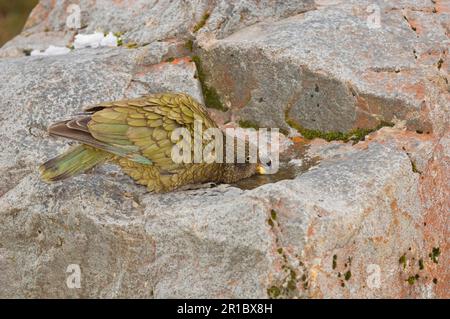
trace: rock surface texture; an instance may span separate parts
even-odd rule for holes
[[[0,297],[69,298],[83,297],[200,298],[449,298],[450,127],[449,58],[450,7],[447,1],[396,0],[392,1],[341,1],[337,0],[241,1],[53,1],[41,0],[30,16],[23,32],[0,49]],[[232,185],[163,194],[149,194],[113,165],[104,165],[72,179],[48,185],[40,181],[36,166],[68,147],[66,140],[49,137],[46,128],[51,123],[80,112],[83,107],[100,102],[162,91],[187,92],[206,105],[220,124],[231,122],[245,126],[276,127],[294,135],[292,148],[300,146],[306,150],[293,162],[305,167],[300,174],[245,190]],[[76,33],[115,32],[122,38],[119,47],[77,49],[60,56],[26,56],[31,49],[45,49],[50,45],[71,47]],[[80,286],[74,287],[67,284],[73,264],[80,268]],[[368,134],[362,141],[345,142],[362,131]],[[326,137],[307,140],[298,135],[296,130],[306,137]],[[336,137],[349,136],[342,141],[328,141]]]

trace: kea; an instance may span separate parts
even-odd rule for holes
[[[86,108],[84,112],[71,119],[55,123],[48,128],[49,134],[74,140],[80,143],[66,152],[48,161],[40,166],[41,177],[45,181],[50,182],[62,180],[84,172],[103,162],[112,162],[120,165],[124,172],[139,184],[145,185],[150,192],[166,192],[178,189],[188,189],[192,186],[210,183],[234,183],[241,179],[249,177],[258,172],[263,174],[264,168],[259,159],[250,161],[247,146],[245,162],[241,163],[201,162],[177,163],[172,160],[172,148],[177,143],[172,141],[171,134],[176,128],[184,128],[194,135],[194,119],[200,119],[204,130],[217,127],[216,123],[211,119],[204,107],[189,95],[178,93],[148,94],[139,98],[103,103]]]

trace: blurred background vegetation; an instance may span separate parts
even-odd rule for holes
[[[20,33],[31,11],[38,2],[38,0],[0,0],[0,47],[6,42],[12,38],[16,35]]]

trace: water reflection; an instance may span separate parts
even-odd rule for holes
[[[320,159],[319,157],[311,158],[307,157],[306,154],[309,144],[304,142],[298,142],[300,143],[295,143],[286,151],[280,154],[280,165],[277,173],[268,175],[255,175],[249,178],[241,180],[232,185],[242,189],[253,189],[262,185],[288,179],[292,179],[308,170],[313,166],[317,165]]]

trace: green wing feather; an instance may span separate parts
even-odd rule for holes
[[[170,175],[176,173],[181,169],[185,168],[184,164],[175,164],[171,158],[171,151],[174,144],[171,140],[171,135],[174,129],[181,127],[187,128],[192,134],[194,130],[194,120],[199,119],[203,122],[203,130],[216,126],[202,106],[187,94],[164,93],[145,96],[137,99],[112,102],[99,104],[87,109],[88,115],[56,123],[49,127],[49,134],[60,136],[78,141],[82,144],[75,147],[55,158],[45,163],[40,167],[42,178],[47,181],[55,181],[70,177],[85,171],[100,163],[111,159],[115,156],[121,157],[140,164],[153,165],[159,169],[161,180],[171,179]]]
[[[110,159],[111,154],[83,145],[79,145],[69,149],[68,151],[46,162],[39,167],[42,179],[48,182],[53,182],[71,177],[90,169],[96,165]]]
[[[194,120],[198,118],[203,122],[203,129],[217,126],[210,118],[204,108],[190,96],[185,94],[165,93],[145,96],[137,99],[119,101],[101,104],[86,111],[101,107],[102,109],[93,113],[87,127],[93,138],[116,149],[135,150],[126,154],[114,153],[116,154],[142,164],[152,164],[162,169],[170,172],[179,169],[180,165],[172,162],[171,151],[174,144],[171,140],[171,135],[174,129],[181,127],[185,127],[192,133],[194,129]]]

